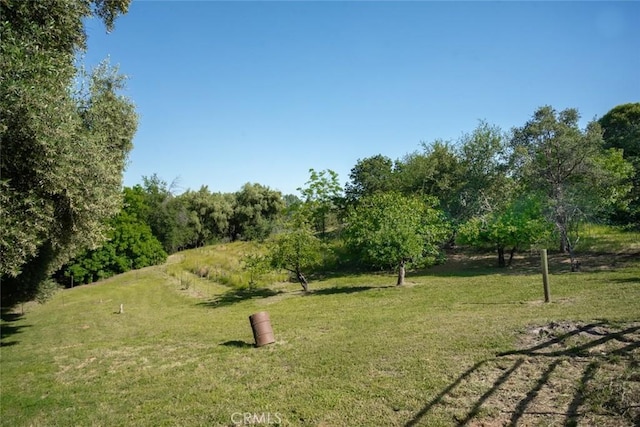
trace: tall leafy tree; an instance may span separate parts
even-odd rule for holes
[[[515,183],[510,177],[510,173],[508,161],[508,138],[499,127],[481,121],[477,127],[470,133],[464,134],[458,142],[461,171],[463,176],[457,203],[459,212],[458,220],[462,222],[474,216],[488,212],[499,210],[510,202],[515,189]]]
[[[338,206],[342,191],[341,186],[339,182],[338,175],[335,171],[329,169],[318,172],[311,168],[309,171],[310,177],[305,186],[298,189],[303,197],[306,208],[308,209],[316,225],[316,229],[325,237],[328,217]]]
[[[247,240],[262,240],[268,237],[272,230],[275,222],[281,214],[285,205],[280,192],[263,185],[255,183],[246,183],[239,191],[235,193],[235,201],[234,212],[230,222],[230,232],[232,240],[242,239]]]
[[[560,237],[560,248],[562,252],[569,252],[572,262],[572,269],[576,265],[574,252],[575,232],[579,223],[587,218],[602,214],[602,209],[613,205],[617,199],[628,192],[629,187],[624,181],[631,172],[631,166],[623,160],[620,152],[614,149],[605,150],[600,125],[596,122],[589,123],[585,129],[580,129],[578,124],[579,114],[576,109],[568,109],[558,112],[548,105],[537,109],[533,116],[524,126],[515,129],[511,143],[513,151],[513,165],[525,187],[532,192],[538,192],[544,196],[544,206],[547,217],[554,225]]]
[[[618,206],[613,218],[618,222],[634,224],[640,228],[640,103],[627,103],[615,107],[598,120],[603,130],[603,136],[605,143],[605,147],[610,148],[620,149],[625,160],[633,164],[634,174],[629,179],[632,188],[626,200]]]
[[[147,209],[138,192],[134,189],[124,188],[124,206],[121,212],[109,222],[111,228],[108,234],[108,240],[99,248],[85,251],[68,263],[58,277],[62,276],[77,283],[89,283],[131,270],[159,264],[165,261],[167,256],[161,244],[152,233],[150,227],[140,219],[139,214]]]
[[[467,181],[461,160],[453,144],[441,141],[436,141],[430,144],[423,144],[423,152],[416,152],[408,155],[397,164],[397,173],[400,189],[404,194],[413,195],[431,196],[438,200],[440,209],[444,211],[453,224],[457,224],[461,215],[464,211],[463,207],[460,202],[460,194],[462,189]]]
[[[156,174],[142,177],[143,183],[141,187],[145,201],[149,208],[144,220],[150,227],[154,236],[161,242],[165,251],[169,253],[173,253],[179,250],[195,246],[193,242],[197,241],[197,232],[193,224],[195,222],[194,215],[188,211],[183,199],[174,195],[176,180],[170,185]]]
[[[112,30],[116,17],[127,11],[129,1],[52,0],[45,2],[27,2],[20,0],[5,0],[0,3],[0,58],[0,144],[2,148],[0,159],[0,196],[3,223],[0,229],[0,268],[3,303],[8,304],[34,298],[41,284],[66,261],[83,249],[100,244],[106,238],[107,222],[120,208],[122,173],[137,125],[137,118],[133,104],[120,94],[126,80],[104,62],[89,75],[75,69],[75,56],[86,47],[83,19],[96,15]]]
[[[397,286],[404,284],[406,264],[411,263],[418,266],[425,266],[434,263],[440,254],[440,247],[449,234],[448,226],[441,211],[435,208],[437,199],[403,195],[389,192],[390,193],[378,193],[363,199],[349,211],[345,232],[346,244],[353,252],[357,254],[364,265],[380,268],[397,268],[398,272]]]
[[[363,159],[359,159],[356,164],[351,170],[349,176],[350,180],[345,187],[345,195],[348,202],[353,203],[363,197],[369,196],[379,192],[385,192],[395,190],[394,177],[394,165],[391,159],[382,155],[376,155]]]
[[[189,213],[190,222],[189,225],[195,232],[194,236],[195,240],[192,246],[197,247],[228,237],[230,223],[233,213],[235,199],[232,194],[211,193],[207,186],[203,186],[197,191],[187,191],[178,197],[183,203]]]

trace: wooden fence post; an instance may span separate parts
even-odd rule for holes
[[[544,289],[544,293],[545,303],[550,302],[549,279],[548,274],[548,266],[547,249],[541,249],[542,267],[543,283]]]

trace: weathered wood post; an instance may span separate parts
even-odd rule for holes
[[[541,249],[542,268],[543,282],[545,303],[551,302],[550,301],[549,281],[548,274],[548,265],[547,250],[545,249]]]

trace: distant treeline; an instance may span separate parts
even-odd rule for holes
[[[359,160],[352,169],[346,186],[341,188],[336,172],[310,170],[310,178],[299,190],[299,196],[280,192],[256,183],[247,183],[236,193],[216,193],[205,186],[175,196],[169,184],[156,175],[143,177],[141,185],[123,189],[123,210],[110,221],[109,239],[102,247],[84,252],[62,268],[56,275],[61,284],[86,283],[129,270],[163,262],[168,254],[217,242],[240,240],[264,240],[281,230],[283,221],[295,211],[303,210],[319,237],[324,238],[339,235],[349,218],[349,212],[376,194],[392,193],[420,198],[437,209],[446,220],[449,232],[442,245],[469,244],[498,251],[498,265],[506,266],[505,252],[511,255],[519,249],[554,238],[559,248],[573,256],[573,246],[578,237],[578,225],[585,221],[602,221],[633,226],[638,224],[640,213],[638,178],[640,104],[625,104],[615,108],[585,129],[578,129],[578,112],[572,109],[557,112],[549,106],[538,109],[527,123],[508,132],[482,121],[473,132],[455,141],[435,141],[395,161],[381,154]]]

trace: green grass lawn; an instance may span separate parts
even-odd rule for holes
[[[230,288],[211,274],[202,278],[193,270],[203,266],[233,268],[223,254],[235,257],[246,249],[229,244],[183,252],[164,265],[127,273],[99,283],[62,291],[44,305],[26,304],[23,314],[3,313],[0,381],[2,426],[247,425],[371,426],[528,425],[633,425],[640,422],[640,259],[626,255],[623,262],[597,257],[584,259],[582,273],[567,273],[561,257],[552,257],[551,303],[544,304],[541,277],[534,267],[538,261],[530,255],[517,259],[511,269],[500,270],[492,267],[493,258],[466,259],[462,256],[434,269],[408,274],[406,287],[396,287],[394,274],[348,275],[310,282],[311,293],[304,295],[296,283],[280,282],[255,290]],[[248,316],[263,309],[269,313],[277,342],[255,349]]]

